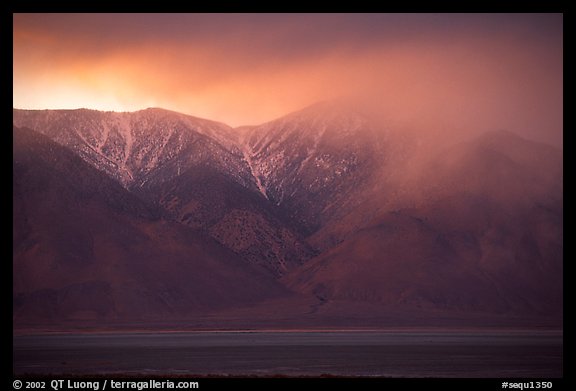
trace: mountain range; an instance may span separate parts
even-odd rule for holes
[[[234,129],[224,124],[161,109],[122,113],[87,110],[13,110],[13,316],[16,324],[56,324],[64,320],[110,321],[179,320],[249,309],[246,316],[264,319],[272,307],[277,319],[326,315],[324,325],[340,315],[350,320],[345,325],[357,325],[366,307],[376,318],[403,311],[419,313],[472,314],[478,316],[529,317],[547,322],[561,322],[563,302],[563,189],[562,150],[503,131],[491,131],[459,141],[433,140],[418,132],[404,132],[361,111],[326,101],[261,125]]]

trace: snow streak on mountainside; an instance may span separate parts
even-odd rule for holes
[[[278,208],[266,202],[266,193],[261,184],[252,174],[252,162],[230,128],[222,124],[159,109],[149,109],[133,113],[100,112],[88,110],[32,111],[14,110],[14,124],[36,130],[72,150],[91,165],[115,179],[134,194],[158,207],[163,217],[195,229],[200,229],[250,263],[266,269],[275,276],[281,275],[309,259],[313,253],[302,237]]]
[[[14,320],[60,322],[64,319],[162,319],[192,316],[199,311],[238,306],[288,294],[287,290],[261,269],[239,261],[237,255],[209,238],[201,232],[155,217],[149,206],[108,176],[85,162],[70,150],[31,130],[15,128],[13,132],[13,304]]]
[[[267,199],[269,199],[267,193],[266,189],[263,184],[258,171],[257,167],[254,163],[252,159],[252,153],[248,146],[245,144],[241,146],[244,158],[248,165],[251,173],[261,194]]]
[[[347,208],[347,204],[356,202],[356,193],[369,183],[375,171],[384,160],[386,137],[386,132],[377,132],[365,118],[352,111],[337,111],[330,104],[322,103],[251,129],[244,142],[255,176],[260,182],[270,200],[288,210],[309,235],[328,222],[330,218]]]
[[[73,150],[89,163],[117,180],[126,188],[141,186],[151,181],[163,181],[178,175],[190,167],[205,164],[217,167],[219,171],[231,176],[245,187],[256,188],[248,166],[244,161],[242,152],[236,145],[235,137],[232,129],[223,124],[160,109],[151,109],[130,113],[102,112],[82,109],[78,110],[49,110],[35,111],[14,109],[13,114],[14,126],[30,128],[48,136],[55,141]],[[154,175],[158,170],[166,167],[170,170],[163,170],[162,176]]]

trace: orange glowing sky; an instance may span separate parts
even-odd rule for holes
[[[151,107],[161,107],[223,122],[233,126],[262,123],[321,100],[352,94],[375,102],[395,120],[424,124],[432,120],[464,128],[509,129],[539,140],[562,146],[563,19],[561,14],[445,14],[83,14],[14,14],[13,19],[13,105],[17,108],[90,108],[103,110],[130,111]]]

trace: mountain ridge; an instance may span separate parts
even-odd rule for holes
[[[131,113],[107,113],[85,110],[35,112],[31,111],[15,111],[14,125],[32,125],[56,142],[72,150],[91,165],[110,176],[134,194],[154,205],[164,217],[195,229],[199,228],[250,263],[262,265],[274,275],[282,274],[305,261],[314,253],[295,230],[282,211],[253,199],[255,194],[261,196],[240,148],[227,133],[231,128],[220,129],[218,123],[161,109],[149,109]],[[226,224],[241,219],[242,232],[231,233]],[[107,148],[109,139],[113,139],[113,133],[123,133],[123,142],[111,143],[114,148]],[[229,145],[225,146],[210,135],[210,131],[221,132],[219,139],[226,138]],[[122,173],[126,166],[135,174],[128,182]],[[107,161],[116,159],[114,165],[102,164],[101,155],[106,155]],[[190,219],[191,213],[196,214],[202,218]],[[75,123],[76,116],[87,117]],[[256,236],[264,236],[266,240],[257,241]],[[167,187],[171,189],[170,194],[166,192]],[[208,129],[201,128],[208,123]]]
[[[562,311],[562,236],[562,150],[525,139],[509,131],[491,131],[462,142],[426,144],[430,141],[376,122],[357,109],[345,110],[341,104],[321,103],[256,126],[242,127],[241,134],[224,124],[154,108],[118,116],[86,110],[74,113],[87,117],[78,122],[57,111],[39,113],[15,110],[14,125],[35,125],[45,135],[109,177],[153,210],[151,220],[165,221],[192,232],[198,231],[220,245],[249,269],[259,270],[294,293],[317,301],[311,312],[322,314],[325,308],[337,308],[340,302],[374,303],[380,308],[400,306],[415,309],[525,315],[532,313],[543,319],[554,318]],[[120,134],[128,124],[131,139]],[[101,161],[100,154],[106,155],[111,162]]]
[[[16,322],[35,321],[53,321],[59,319],[133,319],[192,316],[200,311],[252,303],[273,296],[284,296],[290,293],[268,276],[264,269],[239,262],[235,254],[203,233],[160,218],[148,212],[149,206],[105,174],[95,169],[72,152],[41,135],[25,128],[14,128],[13,218],[13,282],[14,318]]]

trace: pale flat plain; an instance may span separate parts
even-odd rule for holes
[[[514,378],[562,378],[562,331],[413,331],[277,331],[136,332],[70,333],[19,335],[13,336],[14,370],[15,375],[34,374],[62,374],[89,375],[102,374],[234,376],[319,376],[323,375],[375,377]]]

